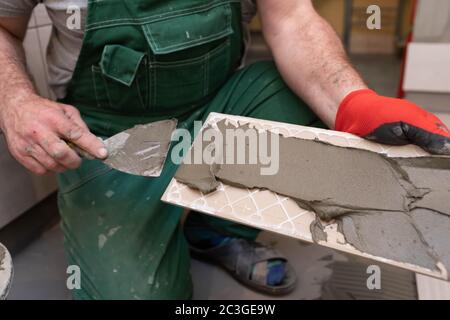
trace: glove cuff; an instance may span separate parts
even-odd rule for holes
[[[335,129],[338,131],[348,131],[347,124],[352,122],[350,118],[351,114],[348,114],[347,111],[350,105],[354,99],[360,96],[373,96],[373,95],[377,96],[378,94],[374,91],[370,89],[360,89],[362,90],[357,90],[350,93],[343,99],[339,106],[335,122]]]

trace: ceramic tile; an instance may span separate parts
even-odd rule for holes
[[[450,300],[450,283],[423,275],[418,274],[416,277],[417,287],[419,298],[421,300]]]
[[[316,219],[315,213],[302,209],[292,200],[267,190],[237,188],[220,183],[218,189],[210,195],[205,195],[180,183],[173,179],[162,198],[163,201],[202,212],[211,215],[251,226],[309,242],[313,242],[309,224]],[[412,145],[396,147],[382,145],[362,139],[351,134],[321,129],[299,126],[249,118],[212,113],[207,120],[203,127],[213,126],[218,122],[226,118],[231,124],[246,124],[257,129],[280,133],[286,136],[310,140],[318,140],[339,146],[348,146],[380,153],[390,157],[419,157],[430,155],[418,147]],[[336,223],[332,222],[324,225],[328,238],[326,242],[321,241],[319,245],[386,263],[399,267],[443,279],[447,279],[447,271],[441,267],[441,272],[432,271],[421,267],[370,255],[359,251],[346,242],[343,236],[338,230]]]

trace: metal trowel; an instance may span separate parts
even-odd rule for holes
[[[164,165],[170,146],[172,133],[176,129],[177,123],[177,119],[169,119],[136,126],[111,137],[103,141],[108,151],[108,157],[102,161],[111,168],[133,175],[152,177],[159,177],[163,169]],[[71,143],[69,143],[70,147],[74,149],[81,157],[93,160],[93,156]]]

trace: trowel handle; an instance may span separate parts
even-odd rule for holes
[[[72,142],[68,141],[65,141],[69,147],[73,150],[82,158],[89,160],[95,160],[96,158],[86,151],[82,149]]]

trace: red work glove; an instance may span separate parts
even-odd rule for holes
[[[446,155],[450,155],[450,130],[436,116],[424,110],[418,106],[406,100],[390,98],[381,96],[370,90],[359,90],[349,94],[343,101],[339,108],[336,119],[336,130],[351,133],[370,140],[385,144],[396,145],[416,144],[432,154]]]

